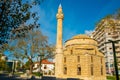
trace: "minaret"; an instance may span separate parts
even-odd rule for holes
[[[58,12],[56,16],[57,20],[57,34],[56,45],[56,49],[55,62],[55,75],[57,78],[61,78],[63,73],[63,52],[62,39],[62,23],[64,16],[62,12],[62,7],[60,3],[58,10]]]
[[[62,21],[64,17],[63,13],[62,12],[62,7],[60,3],[58,10],[58,12],[56,16],[57,20],[57,35],[56,48],[58,49],[62,49]]]

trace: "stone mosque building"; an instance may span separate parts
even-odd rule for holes
[[[63,48],[62,41],[62,23],[64,16],[63,14],[61,5],[59,5],[58,12],[56,16],[57,18],[57,33],[56,48],[55,65],[55,76],[58,78],[77,78],[85,80],[106,80],[105,62],[105,61],[103,53],[99,52],[98,48],[97,47],[97,42],[89,37],[85,35],[79,35],[75,36],[70,39],[66,41],[64,46]]]

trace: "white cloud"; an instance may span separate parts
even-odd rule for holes
[[[93,31],[94,30],[85,30],[85,34],[89,36],[91,36]]]

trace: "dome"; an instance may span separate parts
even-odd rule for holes
[[[90,45],[97,46],[97,42],[88,36],[83,34],[79,34],[81,35],[77,35],[73,37],[65,42],[65,46],[74,45]]]
[[[77,35],[73,37],[71,38],[73,39],[92,39],[90,37],[86,35],[80,34],[81,35]]]

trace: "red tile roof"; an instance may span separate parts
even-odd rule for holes
[[[42,64],[54,64],[54,63],[49,61],[45,59],[43,61],[42,59]],[[34,62],[37,63],[39,64],[39,62]]]

